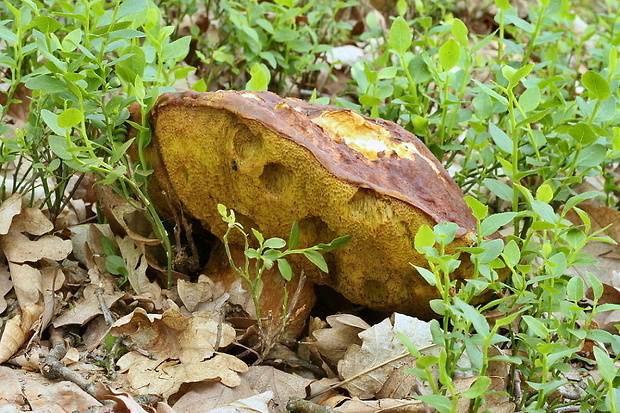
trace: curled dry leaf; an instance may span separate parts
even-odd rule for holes
[[[31,335],[33,326],[41,314],[42,310],[42,306],[35,304],[29,306],[20,308],[21,312],[17,315],[6,322],[0,341],[0,363],[4,362],[14,355],[17,350],[28,340]]]
[[[316,341],[307,344],[315,347],[323,358],[330,362],[332,365],[336,365],[343,356],[350,345],[363,343],[358,334],[371,327],[365,321],[358,317],[348,314],[329,315],[326,320],[330,327],[316,330],[312,334]]]
[[[125,335],[139,351],[131,351],[119,359],[118,366],[125,373],[132,389],[139,394],[155,394],[167,397],[178,391],[182,383],[217,380],[232,388],[240,383],[239,373],[247,371],[247,365],[236,357],[226,354],[216,353],[215,349],[231,344],[235,337],[234,329],[230,326],[199,315],[186,317],[176,310],[170,309],[162,314],[147,314],[142,308],[137,308],[134,312],[118,320],[110,330],[114,336]]]
[[[124,261],[128,274],[128,279],[132,287],[137,294],[144,296],[152,300],[158,309],[161,308],[161,289],[157,283],[149,280],[146,274],[148,264],[144,254],[143,248],[128,236],[121,238],[117,236],[116,241]]]
[[[14,194],[5,200],[0,206],[0,235],[6,235],[10,228],[12,223],[13,217],[17,215],[21,212],[22,206],[22,198],[20,194]]]
[[[181,301],[185,307],[189,312],[193,312],[199,304],[207,302],[213,298],[213,293],[214,283],[207,276],[201,275],[196,283],[180,279],[177,283],[177,290]]]

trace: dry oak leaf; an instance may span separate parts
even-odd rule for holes
[[[270,413],[269,403],[273,398],[273,394],[270,390],[266,392],[240,400],[234,401],[214,409],[210,410],[210,413]]]
[[[95,291],[98,287],[93,284],[89,284],[84,288],[83,297],[70,309],[65,311],[53,320],[53,324],[56,328],[61,326],[70,325],[78,325],[82,326],[94,318],[102,313],[101,307]],[[104,293],[104,300],[108,308],[112,307],[115,303],[123,297],[125,293],[116,291],[111,294]]]
[[[68,413],[76,411],[85,411],[94,406],[102,406],[99,401],[82,390],[74,383],[67,381],[51,381],[36,373],[27,372],[23,370],[17,370],[0,365],[0,411],[17,411],[15,410],[3,410],[7,405],[25,411],[50,412]]]
[[[174,402],[173,406],[175,413],[196,413],[196,406],[200,406],[200,411],[210,411],[215,408],[229,403],[238,400],[253,396],[257,394],[251,387],[244,373],[239,385],[233,388],[228,387],[216,381],[193,383],[187,384],[184,388],[184,393],[179,399]]]
[[[253,390],[257,393],[262,393],[267,391],[271,391],[275,409],[279,411],[285,411],[287,402],[292,397],[304,398],[306,395],[306,389],[312,381],[312,380],[281,371],[271,366],[251,366],[248,372],[243,375],[247,378]]]
[[[432,341],[429,324],[415,318],[402,315],[397,313],[394,317],[394,325],[387,319],[360,333],[359,336],[362,340],[362,345],[352,344],[338,364],[338,370],[343,379],[349,380],[344,386],[349,392],[352,397],[358,397],[362,399],[369,399],[374,397],[382,388],[392,373],[407,362],[408,353],[399,338],[395,335],[395,331],[400,331],[412,340],[419,350],[431,345]]]
[[[18,263],[39,261],[40,259],[45,258],[58,261],[64,259],[68,256],[72,249],[71,241],[62,239],[54,235],[42,235],[53,230],[53,225],[38,208],[24,208],[19,214],[12,216],[12,221],[9,229],[6,234],[0,236],[0,247],[9,261]],[[24,234],[26,233],[36,236],[43,236],[36,240],[31,240]]]
[[[216,352],[216,348],[224,347],[232,343],[235,337],[235,330],[230,326],[199,315],[187,317],[172,308],[161,314],[147,314],[145,310],[137,308],[134,312],[118,320],[111,329],[111,334],[118,336],[122,334],[128,337],[139,351],[132,351],[119,358],[118,367],[125,373],[132,389],[140,394],[151,394],[160,395],[166,398],[178,391],[182,383],[216,380],[232,388],[240,383],[239,373],[247,371],[248,366],[236,357]],[[144,356],[144,352],[148,353],[151,357]]]

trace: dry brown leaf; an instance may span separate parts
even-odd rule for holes
[[[160,309],[162,305],[162,298],[161,289],[156,282],[151,282],[146,275],[146,271],[148,267],[147,261],[144,255],[143,247],[139,245],[130,237],[121,238],[117,236],[116,241],[122,256],[125,262],[125,266],[128,272],[128,279],[132,287],[137,294],[152,300],[156,308]]]
[[[227,324],[221,324],[211,319],[198,315],[186,317],[176,310],[170,309],[162,314],[147,314],[142,308],[137,308],[133,313],[118,320],[110,330],[113,335],[126,335],[138,351],[129,352],[119,359],[118,366],[126,374],[132,389],[140,394],[155,394],[167,397],[177,392],[183,383],[213,380],[217,380],[232,388],[240,383],[239,373],[247,371],[247,365],[236,357],[226,354],[216,353],[215,348],[227,346],[235,339],[235,330]],[[146,357],[145,352],[152,357]]]
[[[92,284],[90,284],[85,287],[82,299],[77,302],[73,307],[65,311],[53,320],[54,327],[58,327],[72,324],[82,326],[86,324],[86,323],[102,313],[98,298],[95,293],[95,291],[98,287]],[[116,290],[113,294],[103,293],[104,300],[108,308],[112,307],[116,302],[122,298],[125,294]]]
[[[429,411],[425,404],[423,402],[416,400],[390,399],[370,400],[362,400],[355,398],[343,402],[339,407],[334,408],[334,411],[340,413],[375,413],[379,412],[386,413],[428,413]]]
[[[0,407],[9,406],[17,407],[22,410],[70,413],[76,411],[85,411],[94,406],[101,406],[100,402],[80,389],[73,383],[66,381],[51,381],[38,374],[27,372],[23,370],[16,370],[0,365]]]
[[[65,259],[71,251],[71,241],[65,240],[53,235],[46,235],[36,240],[31,240],[23,234],[11,232],[7,235],[0,237],[0,246],[3,250],[8,260],[16,263],[35,262],[45,258],[57,261]]]
[[[204,275],[201,274],[197,282],[191,282],[180,279],[177,283],[177,290],[181,301],[185,307],[189,312],[193,312],[199,304],[207,302],[212,299],[214,285],[213,281]]]
[[[273,391],[273,400],[276,410],[281,411],[285,411],[288,400],[292,397],[297,397],[304,398],[306,395],[306,387],[310,384],[312,380],[284,372],[271,366],[252,366],[244,375],[248,380],[253,390],[257,393],[262,393],[268,391]]]
[[[4,362],[14,355],[19,348],[26,343],[36,329],[40,330],[43,326],[40,324],[36,325],[44,311],[45,305],[43,298],[43,290],[40,271],[27,264],[17,264],[9,261],[9,269],[15,292],[19,305],[20,314],[8,320],[0,338],[0,362]]]
[[[12,281],[10,279],[10,274],[8,270],[8,266],[0,261],[0,315],[5,311],[7,307],[7,303],[5,299],[5,296],[13,287]]]
[[[73,257],[86,267],[87,265],[87,257],[86,248],[89,242],[89,239],[93,239],[93,235],[90,235],[93,227],[97,230],[97,234],[101,237],[106,237],[112,239],[114,236],[108,224],[82,224],[84,225],[79,225],[69,228],[71,232],[70,238],[72,243],[73,251]],[[90,248],[91,252],[97,253],[96,249],[91,244]],[[90,258],[92,261],[92,255]]]
[[[137,402],[132,395],[122,391],[113,389],[100,383],[95,384],[97,398],[101,400],[113,400],[116,404],[113,408],[113,412],[145,413],[148,413]]]
[[[7,235],[12,224],[13,217],[17,215],[21,212],[22,206],[22,198],[20,194],[14,194],[5,200],[0,206],[0,235]]]
[[[143,213],[121,196],[115,193],[111,187],[103,185],[96,185],[94,188],[99,203],[106,218],[107,218],[114,233],[123,237],[128,236],[139,244],[146,245],[158,245],[162,242],[157,238],[151,238],[152,229],[151,225]]]
[[[8,320],[4,326],[0,340],[0,363],[4,362],[14,355],[17,350],[24,344],[25,344],[31,335],[33,326],[41,314],[42,310],[42,306],[33,303],[32,305],[20,308],[21,313]]]
[[[317,330],[312,333],[316,341],[311,343],[306,344],[315,346],[323,358],[329,361],[332,365],[336,365],[351,344],[361,344],[361,340],[357,334],[371,327],[367,323],[360,318],[349,314],[338,314],[329,316],[325,319],[330,327]]]
[[[23,208],[19,215],[15,217],[10,229],[19,232],[26,233],[37,236],[43,235],[48,233],[54,229],[52,223],[39,208]]]
[[[239,385],[233,388],[228,387],[218,382],[213,381],[209,382],[205,382],[191,383],[184,387],[184,394],[172,405],[176,413],[186,413],[205,412],[233,401],[243,399],[257,394],[251,387],[244,373],[243,374]]]
[[[403,332],[420,350],[431,346],[432,339],[428,323],[417,319],[399,314],[394,314],[394,325],[387,319],[360,333],[359,336],[363,341],[362,345],[351,345],[338,365],[339,374],[346,380],[350,380],[344,386],[353,397],[358,397],[362,399],[369,399],[375,397],[395,370],[407,363],[408,353],[402,343],[395,334],[395,331]]]
[[[245,399],[234,401],[227,404],[211,410],[210,413],[270,413],[269,404],[273,397],[273,393],[271,391],[267,391],[258,395],[252,396]]]

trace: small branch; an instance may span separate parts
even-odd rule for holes
[[[49,354],[46,358],[41,370],[44,377],[54,380],[65,380],[73,382],[90,395],[96,398],[95,389],[94,385],[86,380],[82,375],[68,368],[61,362],[62,358],[66,355],[67,351],[63,335],[59,329],[50,328],[50,340],[52,347]]]

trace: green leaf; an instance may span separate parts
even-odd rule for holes
[[[261,63],[255,63],[250,70],[250,79],[245,86],[247,90],[260,91],[266,91],[268,87],[269,83],[271,79],[271,75],[269,70],[265,64]]]
[[[286,281],[290,281],[292,278],[293,274],[292,269],[288,261],[284,258],[279,258],[277,262],[278,269],[281,275]]]
[[[569,134],[575,141],[580,143],[585,146],[590,145],[595,142],[598,138],[592,129],[587,123],[580,122],[578,124],[572,125],[568,131]]]
[[[265,240],[263,235],[261,232],[254,228],[251,228],[251,230],[253,234],[258,241],[260,245],[264,245],[263,244]]]
[[[498,8],[499,8],[502,10],[508,10],[512,8],[512,5],[511,5],[509,0],[494,0],[494,2]]]
[[[531,201],[531,207],[534,212],[535,213],[546,222],[553,224],[557,223],[560,218],[549,204],[538,200]]]
[[[491,383],[491,378],[487,376],[478,376],[475,381],[470,387],[469,389],[461,393],[460,396],[470,399],[474,399],[479,397],[483,395],[488,389]]]
[[[62,81],[56,78],[51,75],[40,75],[28,79],[25,83],[26,87],[33,90],[41,90],[48,94],[55,94],[65,92],[68,90],[67,85]]]
[[[535,334],[540,338],[545,339],[547,338],[549,333],[548,330],[541,321],[533,317],[528,315],[523,315],[523,319],[531,330]]]
[[[496,145],[503,151],[507,153],[513,153],[513,143],[511,138],[502,130],[493,123],[489,123],[489,131]]]
[[[304,256],[311,262],[317,266],[320,270],[326,273],[328,273],[328,269],[327,264],[324,258],[319,252],[315,251],[306,251],[302,253],[304,254]]]
[[[487,264],[498,258],[504,247],[504,243],[502,239],[495,239],[491,240],[485,240],[481,245],[481,247],[484,247],[484,251],[477,255],[479,259],[481,264]]]
[[[437,282],[437,278],[435,274],[429,270],[423,267],[416,266],[412,264],[411,264],[418,272],[427,282],[430,286],[435,286]]]
[[[595,71],[589,70],[583,74],[581,80],[583,85],[588,91],[593,99],[604,100],[608,99],[611,95],[611,90],[608,81]]]
[[[439,358],[437,356],[431,355],[423,355],[416,360],[416,367],[417,367],[421,369],[426,369],[431,367],[435,365],[439,362]]]
[[[148,5],[147,0],[126,0],[121,3],[118,9],[116,17],[119,19],[128,15],[138,13],[143,13],[148,9]]]
[[[404,18],[399,16],[393,22],[389,32],[389,38],[388,40],[390,48],[396,51],[400,55],[404,55],[408,51],[411,46],[413,37],[412,29],[408,25]]]
[[[185,36],[167,44],[163,48],[161,58],[162,61],[167,61],[172,60],[176,62],[182,60],[186,56],[189,51],[189,47],[191,39],[191,36]]]
[[[594,144],[583,149],[579,154],[577,161],[577,165],[581,168],[594,168],[599,166],[603,162],[605,158],[607,153],[607,149],[604,145],[598,144]]]
[[[458,62],[460,58],[461,54],[461,48],[457,42],[453,39],[448,39],[439,49],[438,56],[440,64],[444,71],[448,71],[454,67]]]
[[[469,32],[467,27],[459,18],[455,18],[452,24],[451,32],[454,37],[464,49],[468,47],[468,34]]]
[[[510,240],[506,245],[502,254],[503,257],[506,262],[511,265],[515,265],[518,264],[521,258],[521,253],[520,249],[515,240]]]
[[[592,273],[588,271],[587,270],[586,275],[586,276],[592,292],[594,300],[598,301],[602,296],[604,291],[604,287],[602,283],[598,277]]]
[[[455,296],[456,306],[461,310],[464,316],[467,321],[471,322],[477,332],[484,337],[487,337],[490,333],[489,325],[485,317],[477,311],[474,307],[467,303]]]
[[[612,383],[618,374],[618,371],[615,366],[614,362],[604,350],[597,346],[594,346],[594,355],[597,362],[599,372],[602,378],[608,383]]]
[[[291,249],[295,249],[298,244],[300,237],[300,229],[297,221],[296,221],[292,224],[289,236],[288,244],[288,248]]]
[[[504,68],[510,67],[505,65],[501,72],[506,76],[509,81],[509,89],[513,88],[526,76],[530,73],[535,64],[531,63],[521,67],[518,69],[513,71],[512,75],[509,77],[505,75]]]
[[[519,107],[526,113],[530,112],[536,109],[539,105],[541,100],[541,96],[540,89],[534,86],[526,90],[519,96],[518,101]]]
[[[82,112],[76,108],[69,108],[60,113],[57,118],[57,122],[59,127],[66,128],[74,127],[83,121],[84,117]]]
[[[478,200],[470,196],[464,196],[465,201],[472,211],[475,218],[479,220],[483,220],[487,216],[488,212],[488,206],[485,205]]]
[[[491,215],[482,221],[481,226],[481,236],[485,237],[494,234],[498,229],[512,221],[516,217],[517,213],[515,212],[505,212]]]
[[[578,302],[585,297],[585,284],[583,280],[580,276],[573,276],[568,282],[566,287],[567,295],[570,300],[574,302]]]
[[[128,272],[127,273],[126,265],[124,260],[121,256],[115,255],[105,257],[105,263],[106,269],[110,274],[116,275],[127,276]]]
[[[319,244],[317,247],[321,250],[326,252],[329,251],[343,247],[346,243],[348,243],[352,236],[348,235],[346,236],[338,237],[328,244]]]
[[[482,181],[486,187],[499,198],[503,200],[508,202],[512,201],[512,196],[513,198],[514,193],[513,189],[505,183],[496,179],[486,178]]]
[[[427,225],[422,225],[418,230],[414,238],[414,246],[417,252],[421,254],[426,254],[426,247],[432,247],[435,243],[435,236],[433,230]]]
[[[66,132],[66,129],[58,125],[58,115],[57,115],[46,109],[42,109],[40,113],[43,120],[48,126],[52,131],[58,135],[64,136]]]
[[[192,85],[191,89],[198,92],[206,92],[207,90],[207,86],[205,80],[202,78],[199,79],[199,80]]]
[[[434,394],[432,395],[414,396],[414,398],[429,404],[433,407],[440,413],[448,413],[452,411],[452,404],[449,398],[443,395]]]
[[[226,206],[225,206],[222,204],[218,204],[217,207],[217,209],[219,213],[222,217],[227,217],[228,215]]]
[[[266,248],[277,249],[282,248],[287,245],[286,244],[286,243],[285,239],[273,237],[275,238],[270,238],[266,240],[263,244],[263,247]]]
[[[46,34],[52,33],[63,27],[63,25],[54,19],[48,16],[38,16],[34,18],[33,22],[37,29]]]
[[[49,148],[53,153],[61,159],[66,160],[70,160],[74,158],[67,150],[67,139],[64,137],[56,135],[50,135],[48,139]]]
[[[411,355],[417,358],[421,358],[421,354],[414,343],[406,335],[399,331],[395,331],[395,334],[401,341],[405,346]]]
[[[543,202],[548,203],[553,199],[554,192],[550,185],[548,184],[542,184],[537,188],[536,193],[536,199]]]

